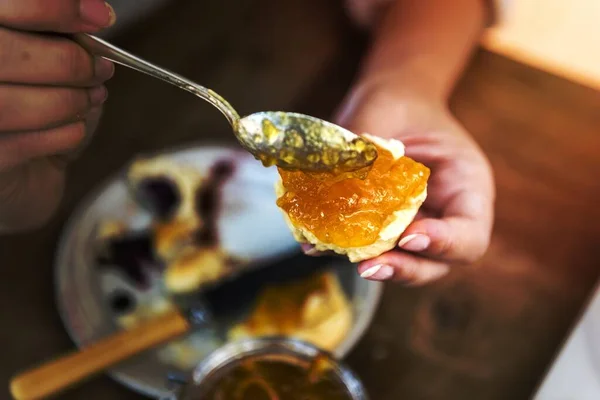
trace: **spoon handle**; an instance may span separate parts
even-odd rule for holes
[[[88,51],[94,55],[102,57],[119,64],[133,69],[169,83],[189,92],[201,98],[215,106],[227,119],[233,127],[239,116],[235,109],[224,99],[220,95],[209,89],[195,83],[177,74],[152,64],[121,49],[97,37],[87,34],[78,33],[73,35],[74,40]]]

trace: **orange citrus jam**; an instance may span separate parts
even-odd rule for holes
[[[322,242],[345,248],[365,246],[372,244],[376,241],[389,216],[399,210],[410,205],[410,199],[424,190],[431,171],[427,167],[407,157],[402,157],[396,160],[390,151],[378,146],[378,157],[364,179],[353,177],[342,177],[332,175],[308,173],[278,169],[286,193],[277,200],[277,205],[285,211],[295,225],[304,227],[315,235]]]

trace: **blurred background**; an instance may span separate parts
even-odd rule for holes
[[[489,31],[452,97],[451,109],[484,149],[494,166],[498,189],[496,225],[490,250],[481,262],[426,288],[410,289],[386,285],[381,304],[367,333],[346,359],[375,399],[527,399],[533,396],[594,290],[600,271],[600,91],[600,3],[594,0],[513,0],[514,7],[500,26]],[[342,1],[332,0],[176,0],[149,0],[144,16],[124,5],[116,7],[121,22],[106,36],[125,49],[214,89],[229,99],[244,114],[257,110],[288,109],[328,118],[351,83],[369,38],[354,28],[343,11]],[[39,232],[0,238],[5,285],[0,294],[0,306],[5,326],[0,332],[0,341],[4,346],[0,375],[5,383],[14,372],[74,348],[54,307],[53,264],[57,242],[69,216],[85,195],[120,169],[136,154],[189,144],[203,140],[234,143],[226,121],[208,105],[172,87],[120,67],[109,85],[110,94],[102,124],[92,144],[71,169],[66,198],[60,211],[51,224]],[[59,397],[63,399],[139,399],[143,398],[108,379],[99,377]]]
[[[492,51],[502,54],[561,76],[600,90],[600,24],[600,3],[594,0],[513,0],[507,2],[509,6],[504,16],[504,21],[488,31],[483,41],[484,46]]]

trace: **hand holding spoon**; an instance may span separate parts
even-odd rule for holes
[[[377,149],[372,143],[349,131],[334,124],[312,117],[296,113],[278,112],[259,112],[241,118],[234,108],[223,98],[215,92],[176,74],[159,67],[128,53],[103,40],[87,34],[75,34],[74,39],[91,53],[172,84],[199,97],[215,106],[226,118],[233,128],[234,133],[240,144],[256,158],[262,161],[265,166],[276,165],[287,170],[300,170],[310,172],[351,172],[371,165],[377,157]]]

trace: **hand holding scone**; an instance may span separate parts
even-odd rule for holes
[[[60,201],[65,177],[64,160],[62,156],[80,148],[97,123],[107,92],[102,84],[113,75],[113,63],[92,56],[61,33],[84,32],[96,32],[114,23],[114,12],[103,0],[5,0],[0,2],[0,53],[2,57],[0,64],[0,232],[34,227],[39,225],[49,217]]]
[[[476,260],[486,251],[491,233],[495,192],[492,173],[488,161],[474,141],[453,117],[442,102],[438,103],[411,93],[404,95],[387,85],[378,86],[378,90],[355,90],[343,108],[337,122],[355,132],[366,132],[384,138],[396,138],[404,142],[406,155],[430,168],[431,172],[427,188],[427,197],[416,218],[398,239],[398,247],[377,257],[361,262],[358,269],[363,277],[374,280],[394,280],[410,284],[422,284],[438,278],[446,274],[452,265]]]

